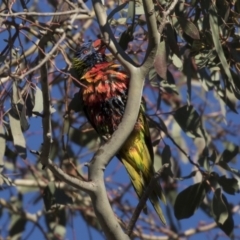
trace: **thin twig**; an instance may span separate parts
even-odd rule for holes
[[[67,11],[59,12],[27,12],[6,13],[0,13],[0,17],[10,17],[27,16],[55,16],[68,15],[76,13],[78,13],[90,15],[90,13],[88,11],[80,9],[76,9]]]
[[[168,20],[168,17],[170,14],[174,9],[176,5],[179,1],[180,0],[173,0],[173,1],[167,10],[163,12],[163,16],[161,20],[161,23],[158,30],[159,33],[162,34],[164,28]]]

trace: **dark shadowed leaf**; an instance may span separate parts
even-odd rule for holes
[[[11,222],[10,226],[9,235],[11,238],[12,239],[19,239],[25,229],[26,223],[27,223],[26,219],[19,214],[11,214]],[[22,206],[22,196],[23,195],[19,194],[18,198],[13,197],[10,203],[12,207],[16,209],[20,212],[23,211]]]
[[[201,156],[200,156],[198,161],[201,167],[202,167],[208,171],[210,171],[210,167],[208,153],[208,147],[205,147],[203,151]]]
[[[75,93],[74,96],[70,102],[68,107],[69,111],[74,110],[72,111],[79,112],[83,110],[83,100],[80,96],[79,93]]]
[[[225,196],[221,193],[221,189],[219,188],[215,191],[212,203],[212,208],[213,216],[216,222],[221,229],[229,236],[231,236],[233,231],[234,223],[232,216],[231,209],[229,205]]]
[[[192,65],[190,51],[188,48],[184,53],[185,62],[187,69],[187,99],[189,106],[191,102],[191,97],[192,93],[191,95],[192,89],[191,83],[192,77],[192,67],[191,67]]]
[[[198,29],[193,22],[187,20],[182,18],[179,18],[178,20],[184,32],[193,39],[198,40],[200,39],[200,35]]]
[[[57,208],[52,214],[45,214],[45,220],[49,230],[50,228],[50,231],[49,231],[52,237],[51,239],[65,239],[67,219],[66,211],[64,208],[60,209]],[[55,237],[56,235],[57,237],[57,238]]]
[[[213,41],[215,48],[216,51],[220,60],[225,73],[227,75],[228,79],[232,86],[234,86],[232,77],[229,66],[226,59],[222,46],[221,41],[220,43],[219,29],[218,16],[217,9],[215,5],[216,4],[211,4],[210,8],[209,9],[209,20],[210,26],[212,33]]]
[[[1,55],[0,56],[0,63],[3,63],[5,61],[6,57]]]
[[[215,220],[218,224],[224,224],[228,217],[228,210],[224,202],[223,202],[221,190],[219,187],[217,190],[216,188],[213,198],[212,205],[212,209]]]
[[[171,160],[170,162],[171,156],[171,150],[169,146],[170,145],[165,145],[165,146],[162,152],[162,165],[167,164],[169,164],[169,166],[165,171],[167,175],[173,177],[173,174],[171,170]]]
[[[128,43],[132,41],[133,39],[133,29],[132,25],[128,27],[127,30],[123,31],[123,32],[120,37],[119,41],[119,45],[121,46],[123,50],[126,50],[128,47]]]
[[[60,188],[58,188],[54,182],[50,182],[44,189],[43,194],[43,198],[46,210],[48,211],[49,210],[54,206],[61,205],[72,204],[72,198],[71,198],[67,195],[66,194],[64,190]]]
[[[168,24],[167,22],[166,27],[167,43],[172,51],[172,52],[178,56],[180,56],[178,44],[177,46],[177,38],[174,31],[175,31],[173,27],[169,22]]]
[[[3,124],[0,124],[0,173],[1,173],[4,167],[4,159],[3,159],[5,154],[6,144],[5,132],[4,129]]]
[[[26,223],[27,223],[26,219],[23,218],[19,215],[12,215],[11,220],[11,226],[9,231],[9,235],[11,238],[12,239],[20,239],[20,238],[22,235],[25,229]]]
[[[177,122],[184,132],[189,136],[194,138],[197,137],[204,137],[204,130],[202,129],[200,116],[199,115],[193,107],[192,105],[188,106],[189,105],[186,105],[182,107],[177,109],[174,114],[174,117]]]
[[[82,146],[87,147],[91,150],[95,149],[97,145],[96,140],[98,139],[98,135],[94,129],[93,128],[89,129],[86,132],[85,130],[83,131],[80,130],[72,127],[70,127],[68,132],[70,140],[77,144],[78,145]]]
[[[209,158],[210,161],[214,163],[216,162],[217,156],[216,152],[214,149],[210,157]]]
[[[234,178],[226,178],[226,176],[222,176],[218,178],[218,182],[226,193],[233,195],[236,195],[234,194],[239,192],[239,190],[238,181]]]
[[[179,193],[176,199],[174,206],[174,212],[175,216],[178,220],[188,218],[192,216],[203,200],[206,194],[206,189],[204,181],[203,183],[198,183],[191,186]]]
[[[194,170],[196,171],[192,171],[189,175],[176,178],[177,180],[181,181],[187,179],[189,179],[193,177],[197,174],[198,170]]]
[[[227,163],[231,161],[239,152],[239,146],[237,145],[232,144],[234,143],[229,143],[227,146],[227,147],[222,154],[222,155],[220,159],[220,161],[223,161]]]
[[[239,176],[240,176],[240,170],[230,167],[227,163],[223,161],[220,161],[216,164],[218,165],[222,167],[222,168],[235,174]]]

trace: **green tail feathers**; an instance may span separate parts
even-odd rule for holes
[[[157,214],[164,225],[166,225],[166,221],[163,213],[161,208],[159,204],[158,195],[158,193],[157,195],[154,189],[154,192],[150,195],[149,199],[151,202]],[[165,197],[164,198],[165,200]]]

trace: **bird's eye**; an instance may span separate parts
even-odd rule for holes
[[[86,49],[84,51],[83,49],[83,54],[86,54],[90,51]]]

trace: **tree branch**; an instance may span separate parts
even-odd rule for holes
[[[112,158],[118,151],[130,134],[136,122],[140,107],[144,82],[147,71],[146,72],[147,63],[142,67],[136,67],[125,53],[120,47],[116,41],[110,27],[107,22],[107,17],[105,9],[100,0],[92,0],[94,8],[104,40],[107,43],[109,48],[118,59],[120,62],[130,74],[130,85],[128,91],[128,98],[126,107],[122,121],[115,132],[113,134],[110,140],[96,152],[89,165],[89,176],[90,180],[97,183],[98,185],[97,191],[90,195],[92,199],[93,204],[96,215],[108,239],[128,239],[127,235],[124,234],[114,215],[108,200],[104,182],[104,170]],[[157,29],[155,16],[152,12],[151,21],[147,22],[150,33],[157,32]],[[154,51],[157,47],[159,40],[159,36],[157,39],[155,33],[153,40],[150,41],[153,42],[154,48],[150,48],[151,54],[155,56]],[[145,11],[148,18],[148,10],[153,6],[152,2],[149,6],[148,0],[145,0]],[[146,62],[153,64],[154,57]],[[149,54],[147,58],[148,59],[150,54]]]
[[[107,20],[107,16],[105,8],[101,0],[92,0],[93,6],[99,25],[103,38],[104,41],[113,55],[118,59],[127,71],[134,66],[136,66],[136,63],[125,53],[116,40]]]

